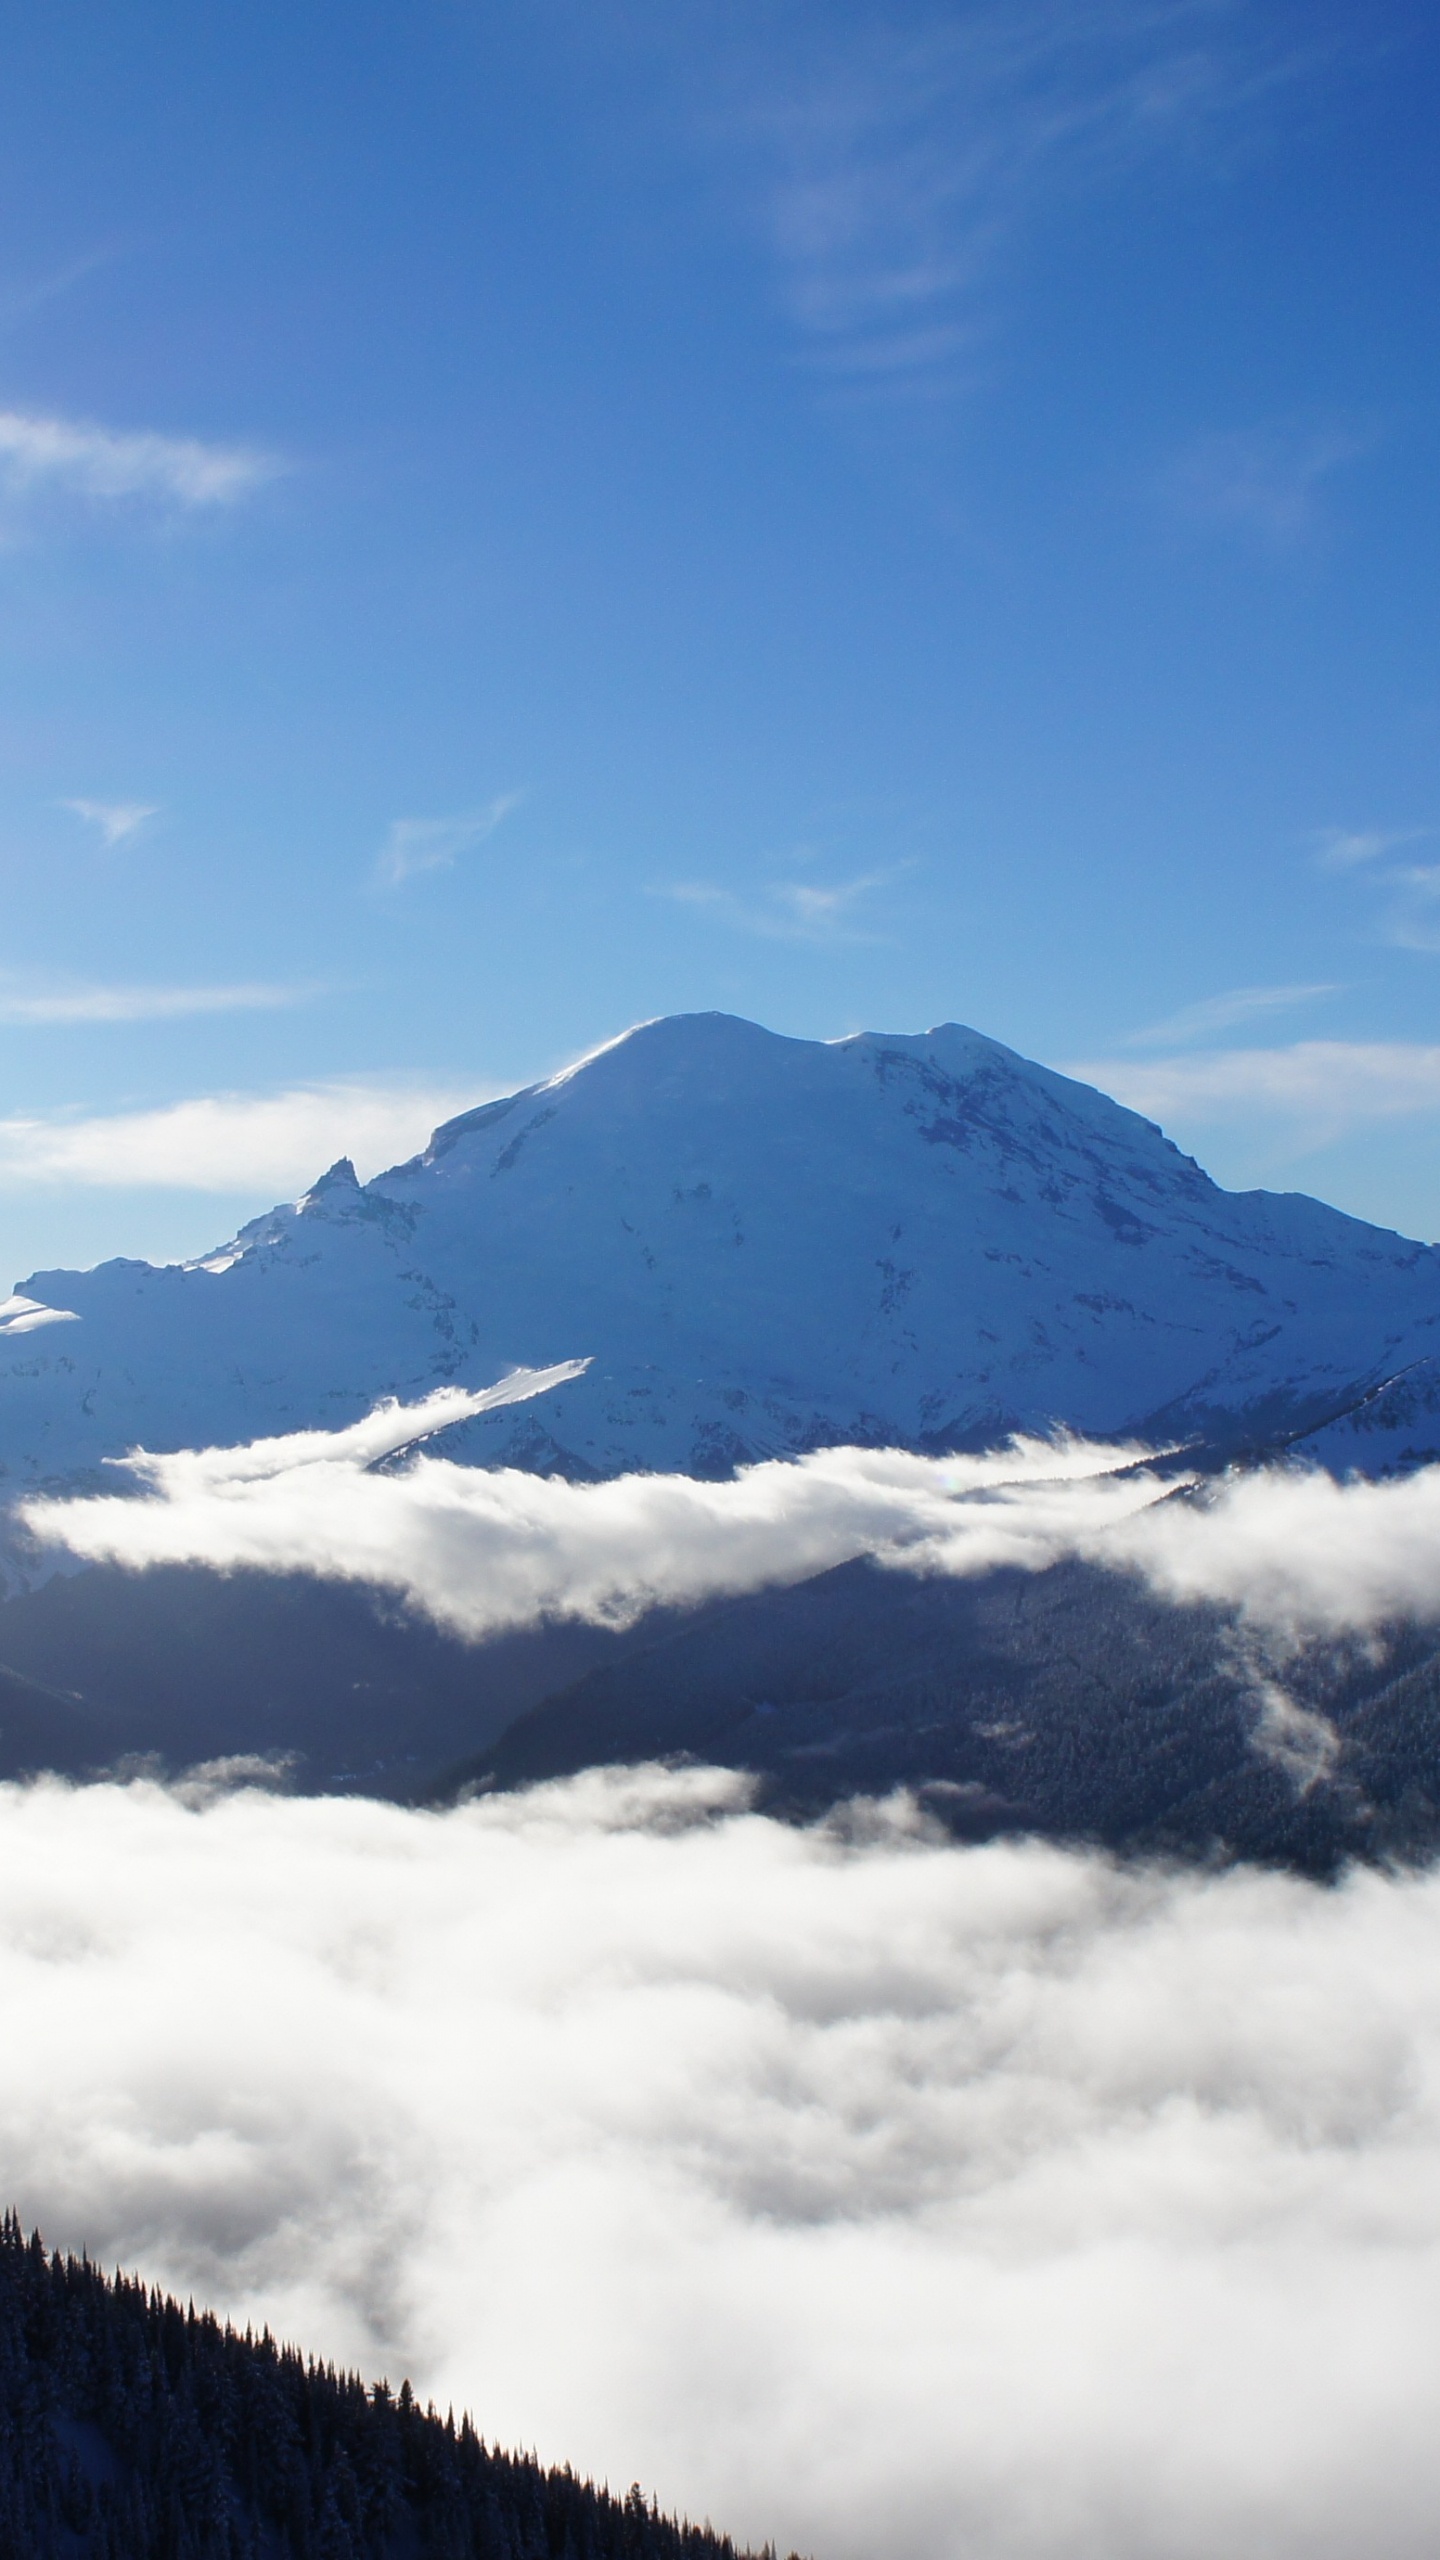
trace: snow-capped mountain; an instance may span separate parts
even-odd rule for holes
[[[714,1013],[649,1022],[557,1077],[450,1121],[416,1158],[361,1187],[347,1161],[199,1263],[161,1268],[131,1261],[31,1275],[0,1309],[0,1468],[11,1493],[83,1474],[125,1448],[217,1444],[356,1418],[383,1394],[413,1399],[442,1382],[488,1383],[508,1367],[591,1355],[589,1372],[537,1405],[490,1414],[447,1437],[451,1454],[606,1474],[638,1467],[717,1472],[750,1458],[839,1440],[946,1447],[1058,1422],[1092,1434],[1266,1436],[1308,1429],[1440,1348],[1440,1254],[1297,1195],[1228,1194],[1138,1115],[964,1027],[811,1043]],[[1351,1431],[1348,1463],[1390,1446]]]

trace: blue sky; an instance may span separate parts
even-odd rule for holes
[[[1440,22],[1420,6],[1277,0],[1018,0],[998,8],[796,0],[416,0],[408,8],[99,6],[5,9],[0,171],[0,1282],[59,1261],[197,1252],[348,1147],[368,1173],[413,1145],[438,1113],[547,1071],[640,1016],[717,1005],[808,1036],[963,1019],[1050,1063],[1080,1066],[1161,1120],[1224,1180],[1308,1189],[1413,1232],[1440,1235],[1440,162]]]

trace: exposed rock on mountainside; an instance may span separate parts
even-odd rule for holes
[[[973,1446],[1017,1427],[1062,1423],[1091,1434],[1206,1435],[1227,1447],[1321,1426],[1404,1369],[1417,1381],[1389,1420],[1378,1404],[1344,1445],[1347,1462],[1371,1467],[1430,1453],[1436,1419],[1428,1355],[1440,1346],[1440,1254],[1297,1195],[1226,1194],[1147,1122],[1101,1095],[956,1025],[915,1037],[863,1034],[833,1044],[787,1039],[721,1014],[644,1024],[567,1073],[447,1123],[420,1156],[362,1186],[342,1160],[296,1206],[278,1209],[193,1266],[117,1263],[25,1279],[0,1328],[0,1492],[77,1479],[124,1448],[210,1445],[354,1419],[386,1393],[411,1399],[442,1382],[486,1383],[511,1365],[593,1354],[590,1371],[536,1408],[483,1417],[447,1437],[451,1454],[603,1475],[643,1466],[721,1474],[746,1459],[832,1442]]]

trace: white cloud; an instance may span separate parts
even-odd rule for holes
[[[174,1563],[310,1572],[384,1587],[469,1638],[555,1616],[624,1626],[655,1605],[690,1606],[713,1597],[791,1583],[863,1554],[896,1571],[969,1577],[1005,1567],[1039,1571],[1067,1555],[1144,1579],[1163,1599],[1223,1603],[1280,1653],[1307,1637],[1369,1631],[1395,1618],[1440,1616],[1440,1467],[1393,1482],[1339,1484],[1324,1472],[1274,1468],[1188,1488],[1137,1464],[1140,1452],[1074,1441],[1014,1440],[983,1456],[931,1457],[842,1447],[749,1466],[722,1483],[656,1473],[587,1484],[422,1456],[405,1470],[372,1471],[380,1447],[407,1445],[504,1395],[450,1389],[441,1404],[386,1408],[348,1431],[303,1433],[230,1449],[135,1455],[122,1462],[144,1493],[25,1501],[17,1515],[36,1538],[85,1559],[139,1569]],[[558,1371],[524,1383],[527,1394],[562,1380]]]
[[[861,903],[896,877],[893,869],[841,882],[795,881],[766,884],[750,899],[718,885],[700,882],[662,884],[651,893],[712,915],[726,926],[765,939],[821,945],[871,942],[877,938],[851,921]]]
[[[1394,947],[1426,952],[1440,951],[1440,865],[1429,863],[1397,863],[1387,859],[1400,848],[1425,843],[1436,835],[1434,826],[1410,826],[1402,828],[1326,829],[1315,840],[1316,858],[1323,869],[1334,872],[1365,871],[1367,879],[1386,893],[1376,927],[1377,938]]]
[[[1081,1549],[1098,1561],[1133,1567],[1160,1596],[1177,1602],[1216,1601],[1239,1609],[1251,1626],[1282,1648],[1310,1637],[1371,1631],[1395,1620],[1440,1618],[1440,1467],[1431,1466],[1394,1481],[1340,1483],[1322,1470],[1276,1468],[1236,1477],[1203,1494],[1155,1504],[1142,1517],[1106,1526],[1099,1539],[1085,1532]]]
[[[0,489],[15,498],[52,491],[94,500],[147,500],[191,511],[232,505],[275,477],[283,467],[278,457],[253,447],[220,444],[146,431],[118,431],[84,422],[0,410]]]
[[[109,849],[137,834],[148,820],[158,814],[158,804],[100,802],[84,798],[68,798],[58,804],[100,830],[105,847]]]
[[[460,816],[436,819],[402,818],[393,822],[375,868],[375,878],[381,886],[395,887],[414,875],[454,865],[457,859],[487,839],[523,800],[522,792],[513,791],[498,795],[485,808]]]
[[[625,1625],[656,1604],[682,1604],[796,1580],[862,1553],[916,1562],[920,1569],[975,1573],[1000,1564],[1039,1565],[1153,1499],[1154,1483],[1111,1471],[1136,1453],[1077,1444],[1019,1440],[990,1455],[933,1460],[898,1451],[832,1450],[755,1465],[718,1484],[665,1473],[592,1484],[424,1458],[403,1473],[372,1474],[368,1440],[346,1431],[259,1442],[250,1447],[127,1459],[148,1493],[22,1505],[21,1517],[34,1534],[75,1554],[138,1568],[180,1561],[301,1571],[382,1585],[469,1637],[554,1616]]]
[[[847,1839],[746,1816],[733,1777],[608,1773],[437,1817],[374,1803],[226,1793],[220,1773],[168,1795],[151,1785],[0,1792],[0,2184],[49,2236],[361,2367],[474,2411],[485,2432],[708,2515],[743,2539],[857,2560],[1210,2560],[1222,2550],[1290,2560],[1429,2560],[1440,2484],[1433,2387],[1440,2269],[1440,1879],[1359,1875],[1330,1891],[1270,1873],[1177,1876],[1013,1842],[970,1851],[930,1843],[899,1806]]]
[[[1146,1047],[1172,1041],[1185,1042],[1201,1040],[1245,1022],[1276,1012],[1317,1001],[1340,991],[1330,982],[1240,988],[1191,1004],[1160,1021],[1126,1036],[1121,1045],[1127,1048]]]
[[[207,986],[81,985],[24,990],[0,972],[0,1023],[21,1024],[127,1023],[177,1019],[239,1011],[280,1009],[309,1001],[322,990],[312,986],[258,982]]]
[[[1153,1059],[1113,1058],[1068,1063],[1062,1071],[1106,1091],[1131,1108],[1165,1125],[1215,1126],[1228,1123],[1250,1124],[1262,1113],[1299,1123],[1310,1144],[1359,1126],[1440,1108],[1440,1047],[1420,1043],[1311,1041],[1272,1048],[1235,1049]]]
[[[1382,938],[1395,947],[1430,953],[1440,952],[1440,865],[1412,865],[1393,868],[1381,876],[1394,893],[1381,922]]]
[[[192,1098],[153,1109],[63,1120],[16,1117],[0,1120],[0,1189],[45,1182],[109,1188],[148,1187],[223,1193],[257,1192],[268,1200],[296,1196],[338,1155],[349,1154],[365,1178],[415,1151],[438,1123],[486,1098],[473,1087],[441,1089],[337,1081],[265,1095],[238,1093]]]
[[[1362,829],[1326,828],[1316,838],[1317,857],[1324,869],[1343,871],[1373,862],[1399,846],[1421,840],[1433,834],[1433,828],[1412,827],[1393,829],[1371,827]]]

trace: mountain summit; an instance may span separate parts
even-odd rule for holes
[[[446,1438],[453,1454],[603,1475],[639,1467],[719,1473],[749,1459],[843,1440],[938,1449],[990,1440],[1017,1426],[1239,1442],[1307,1431],[1440,1347],[1440,1254],[1299,1195],[1226,1194],[1148,1121],[965,1027],[819,1042],[781,1037],[735,1017],[704,1013],[643,1024],[562,1074],[446,1123],[420,1155],[361,1186],[343,1158],[296,1205],[278,1208],[193,1265],[160,1267],[129,1261],[26,1278],[0,1327],[0,1466],[9,1491],[70,1479],[137,1442],[159,1451],[352,1421],[383,1394],[412,1399],[443,1382],[487,1383],[508,1367],[591,1354],[590,1371],[540,1404],[481,1417]]]

